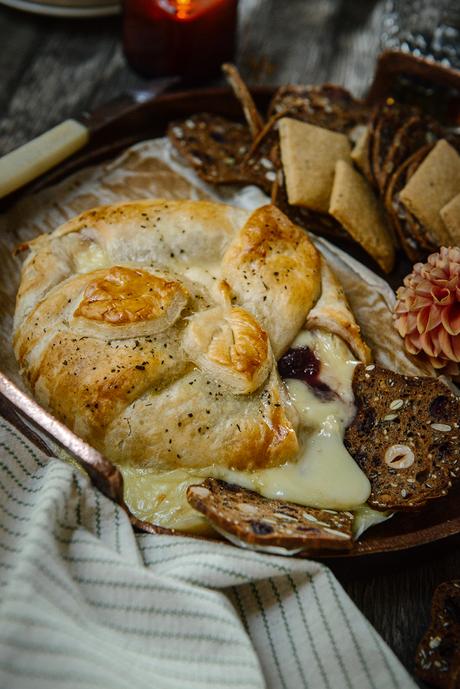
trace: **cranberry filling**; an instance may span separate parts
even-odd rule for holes
[[[325,401],[329,401],[335,399],[337,395],[326,383],[322,382],[319,378],[321,363],[312,350],[306,346],[297,347],[289,349],[281,358],[278,362],[278,369],[282,378],[298,379],[310,386],[317,397]]]

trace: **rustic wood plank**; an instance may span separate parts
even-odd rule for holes
[[[127,66],[123,53],[121,43],[117,41],[102,70],[99,76],[99,80],[92,95],[91,102],[91,107],[95,107],[110,100],[121,93],[130,89],[141,88],[148,84],[149,80],[137,74]]]
[[[287,2],[268,2],[264,0],[249,0],[241,4],[238,64],[244,77],[252,83],[321,83],[327,81],[343,84],[359,96],[364,92],[372,78],[374,61],[379,49],[380,31],[384,9],[382,2],[353,3],[346,0],[324,0],[316,3],[294,0]]]
[[[9,10],[0,12],[0,35],[1,39],[0,62],[0,76],[1,80],[0,99],[0,113],[5,113],[9,103],[23,72],[26,71],[32,57],[40,45],[40,33],[34,21],[17,22],[17,13]]]
[[[334,83],[342,84],[358,97],[364,95],[370,85],[373,75],[372,67],[381,49],[380,39],[384,13],[384,6],[382,2],[353,3],[344,1],[337,20],[336,33],[334,43],[336,47],[329,67],[328,80]]]
[[[239,53],[239,62],[243,75],[253,83],[265,83],[274,84],[290,82],[295,83],[318,83],[327,80],[329,66],[334,48],[330,41],[332,26],[340,4],[334,0],[324,0],[316,3],[294,0],[287,2],[266,2],[266,0],[253,0],[242,5]],[[287,40],[290,46],[287,51]]]
[[[80,112],[91,104],[105,66],[113,53],[118,40],[116,26],[112,20],[100,21],[95,23],[48,20],[47,26],[37,20],[40,43],[27,68],[22,74],[11,95],[5,117],[0,123],[0,151],[6,152],[44,131],[66,118]],[[22,20],[18,25],[23,26]]]

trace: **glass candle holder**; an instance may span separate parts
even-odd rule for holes
[[[231,60],[234,55],[237,20],[237,8],[238,0],[124,0],[123,35],[123,44],[125,55],[129,63],[136,71],[145,76],[152,77],[179,75],[184,81],[193,83],[205,80],[217,75],[223,62]]]
[[[420,57],[440,62],[444,66],[460,69],[460,0],[386,0],[385,4],[384,23],[382,39],[383,48],[402,51]]]

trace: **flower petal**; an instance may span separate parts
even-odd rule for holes
[[[439,341],[443,355],[447,358],[451,360],[455,360],[455,354],[452,346],[451,337],[443,327],[439,332]]]
[[[428,331],[432,330],[438,326],[442,321],[442,315],[446,309],[442,309],[434,304],[430,309],[429,316],[426,327]]]
[[[430,307],[426,307],[417,312],[417,321],[416,319],[418,333],[422,334],[425,333],[427,329],[427,325],[430,315]]]
[[[447,305],[453,301],[453,296],[448,288],[444,287],[438,287],[433,285],[431,292],[432,297],[434,302],[443,305]]]
[[[436,333],[433,338],[431,333],[424,333],[420,335],[420,339],[421,347],[426,354],[431,357],[437,357],[441,350],[440,342],[438,337],[436,337]]]
[[[400,336],[404,338],[410,332],[408,328],[408,320],[405,316],[401,316],[401,317],[395,319],[394,324],[394,325]]]
[[[431,296],[432,282],[429,280],[424,280],[419,282],[415,285],[411,286],[418,295],[426,295],[430,297]],[[409,287],[406,289],[410,289]]]
[[[441,369],[445,367],[449,362],[446,360],[442,360],[437,358],[429,357],[430,364],[436,369]]]
[[[411,354],[416,355],[421,351],[421,347],[419,346],[418,345],[416,338],[410,336],[406,336],[404,340],[405,349]]]
[[[455,303],[457,304],[452,304],[442,310],[442,315],[441,320],[443,326],[449,334],[455,336],[460,334],[460,303]]]
[[[433,301],[430,294],[430,296],[420,295],[416,294],[414,298],[412,299],[411,304],[412,307],[417,310],[426,306],[432,305]]]
[[[454,351],[454,359],[456,362],[460,362],[460,335],[456,335],[458,336],[454,336],[451,338],[453,353]]]

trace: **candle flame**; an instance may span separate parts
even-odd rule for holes
[[[193,7],[193,0],[176,0],[176,14],[177,18],[182,19],[186,19],[189,15]]]

